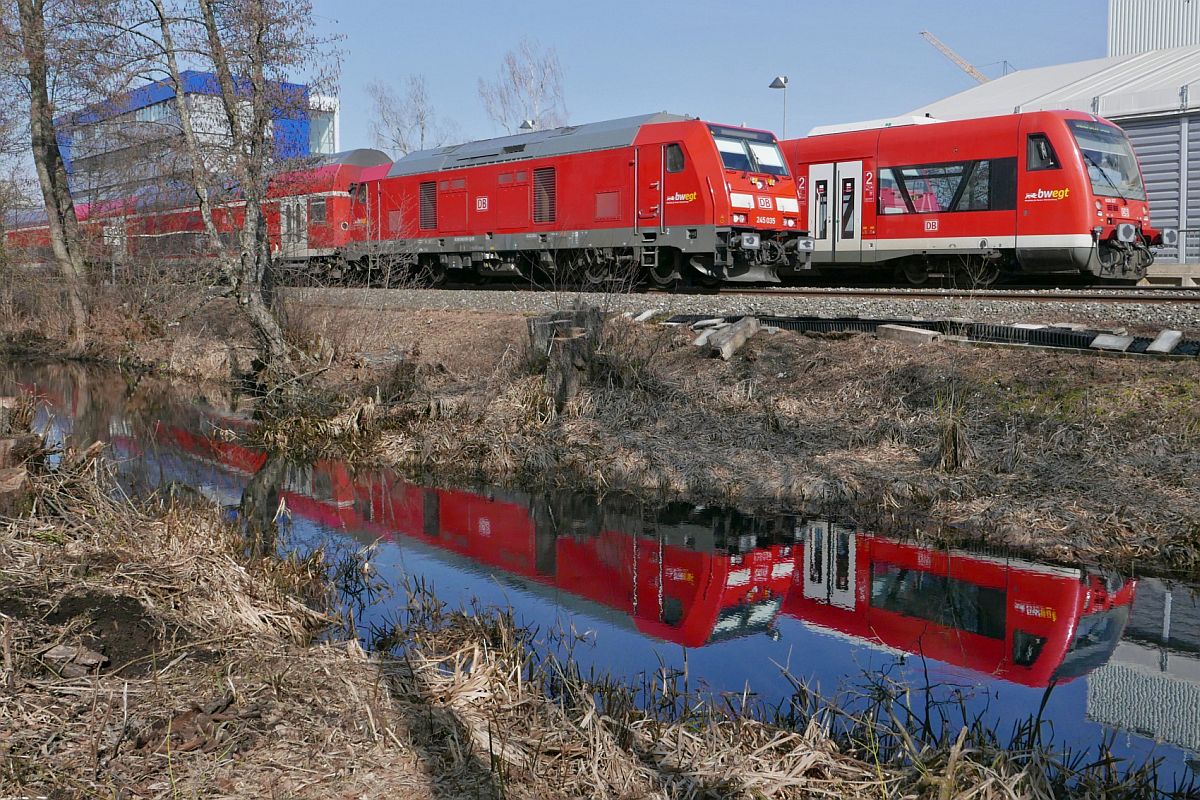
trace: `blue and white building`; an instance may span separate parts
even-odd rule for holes
[[[182,133],[175,103],[175,90],[172,82],[158,81],[134,89],[115,99],[55,120],[73,195],[80,203],[127,196],[147,186],[167,190],[189,172],[190,165],[180,144]],[[289,158],[332,153],[339,150],[339,111],[337,98],[312,94],[303,84],[281,83],[270,129],[277,158]],[[230,133],[215,74],[188,70],[181,75],[183,99],[187,104],[210,171],[217,174],[225,172]],[[242,111],[249,115],[248,101]]]

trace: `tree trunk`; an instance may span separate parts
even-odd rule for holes
[[[186,99],[173,36],[163,0],[150,0],[158,18],[162,46],[171,78],[175,88],[175,105],[179,116],[185,150],[189,161],[191,181],[198,200],[200,212],[204,227],[225,279],[231,287],[234,283],[232,262],[216,227],[212,211],[212,205],[208,187],[209,175],[192,120],[191,111]]]
[[[57,141],[52,106],[50,99],[43,0],[16,0],[21,31],[21,43],[27,68],[30,94],[30,130],[32,154],[47,214],[50,243],[65,287],[72,320],[68,349],[70,355],[81,355],[86,347],[88,318],[83,296],[83,288],[87,275],[81,235],[68,184],[65,166]]]
[[[241,254],[234,272],[234,288],[238,300],[255,332],[265,370],[277,380],[296,375],[296,370],[281,328],[271,311],[268,291],[271,283],[272,261],[267,237],[263,208],[267,185],[264,166],[267,133],[271,117],[270,101],[267,96],[264,70],[267,57],[264,44],[266,19],[261,0],[247,0],[247,16],[255,28],[248,51],[251,118],[248,131],[241,123],[238,113],[240,100],[217,22],[212,0],[199,0],[206,33],[221,92],[222,104],[232,135],[231,147],[236,156],[244,205],[244,217],[241,235]]]

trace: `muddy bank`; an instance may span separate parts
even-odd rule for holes
[[[414,469],[528,483],[544,483],[749,506],[812,508],[823,513],[850,513],[864,524],[885,530],[920,518],[925,532],[946,539],[971,536],[1060,558],[1095,559],[1187,570],[1200,566],[1200,501],[1193,489],[1200,480],[1200,376],[1191,362],[1100,358],[1051,352],[896,344],[865,335],[819,337],[783,332],[758,335],[728,363],[692,346],[692,332],[611,320],[578,396],[556,414],[544,377],[530,364],[522,318],[464,312],[420,312],[383,329],[378,337],[413,347],[398,366],[363,374],[358,390],[382,401],[375,422],[382,432],[368,450],[371,459]]]

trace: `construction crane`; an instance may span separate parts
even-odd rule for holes
[[[989,78],[958,54],[929,31],[920,31],[921,36],[961,69],[981,84],[988,82]]]

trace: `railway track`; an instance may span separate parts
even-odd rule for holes
[[[1165,304],[1200,304],[1200,291],[1174,290],[1151,288],[1114,291],[1078,290],[993,290],[911,289],[803,288],[724,288],[717,294],[770,297],[809,297],[817,299],[900,300],[928,299],[933,300],[976,300],[1022,302],[1095,303],[1111,304],[1128,303]]]

